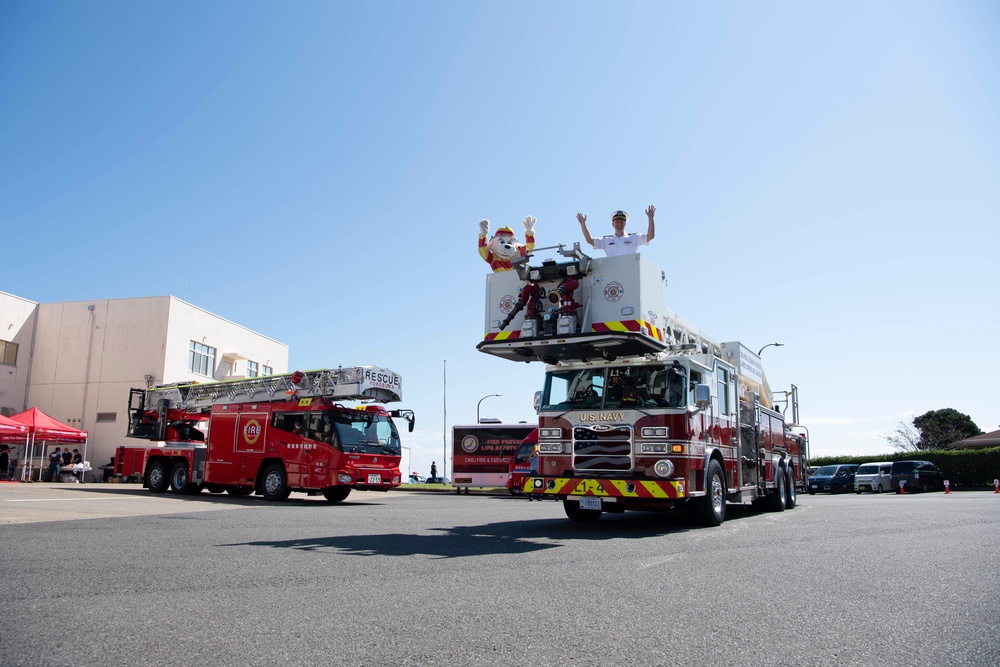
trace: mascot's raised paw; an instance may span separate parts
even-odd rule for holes
[[[515,237],[513,230],[507,226],[500,227],[488,242],[487,238],[490,224],[487,219],[480,220],[479,227],[478,249],[481,256],[491,267],[494,272],[513,270],[512,260],[518,257],[522,257],[533,250],[535,244],[533,230],[536,219],[528,215],[524,222],[526,231],[524,245],[520,244]]]

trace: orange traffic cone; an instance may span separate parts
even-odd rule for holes
[[[899,487],[899,493],[901,494],[905,494],[905,482],[901,481]]]
[[[950,494],[950,481],[948,480],[944,480],[944,493],[946,494]]]
[[[994,493],[996,494],[1000,494],[1000,479],[994,479],[994,484],[995,488]]]

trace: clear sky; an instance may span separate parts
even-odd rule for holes
[[[292,369],[375,363],[403,374],[404,406],[417,411],[417,430],[407,439],[417,471],[443,459],[445,425],[474,422],[480,397],[482,416],[528,421],[544,370],[540,364],[514,364],[475,351],[482,336],[486,266],[475,249],[480,218],[514,227],[533,214],[539,246],[582,241],[575,213],[587,212],[592,232],[610,233],[609,213],[621,207],[633,214],[629,231],[643,231],[645,206],[657,206],[657,236],[645,253],[668,274],[668,306],[719,340],[739,340],[752,350],[781,341],[763,352],[764,368],[775,390],[796,384],[814,455],[891,452],[882,435],[924,411],[950,407],[970,415],[985,432],[1000,426],[1000,260],[1000,5],[992,0],[927,2],[383,2],[175,2],[3,0],[0,4],[0,290],[39,302],[172,295],[288,344]]]

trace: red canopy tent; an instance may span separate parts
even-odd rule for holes
[[[25,441],[28,429],[24,424],[15,421],[0,414],[0,443],[21,443]],[[7,468],[0,470],[0,480],[7,480],[8,472]]]
[[[31,474],[28,468],[29,462],[33,457],[35,443],[40,441],[42,461],[44,460],[46,442],[84,443],[84,449],[83,459],[86,459],[87,432],[73,428],[49,416],[37,408],[33,407],[12,416],[9,419],[24,425],[27,429],[25,442],[27,455],[22,468],[22,481]]]
[[[0,442],[10,442],[23,440],[28,430],[27,426],[20,422],[15,421],[10,418],[0,415]]]

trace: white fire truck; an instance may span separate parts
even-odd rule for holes
[[[531,256],[515,263],[515,271],[494,273],[487,278],[485,334],[478,350],[512,361],[547,363],[543,390],[539,393],[538,474],[524,479],[524,493],[562,499],[567,516],[574,521],[595,521],[605,512],[686,508],[701,524],[718,525],[724,520],[727,502],[763,504],[778,512],[795,506],[797,490],[804,488],[808,449],[807,430],[798,423],[798,392],[794,384],[788,392],[771,392],[758,355],[737,341],[719,343],[666,307],[666,275],[642,254],[590,259],[576,244],[571,251],[557,245],[559,259],[531,265]]]
[[[269,500],[285,500],[292,490],[324,495],[329,502],[341,502],[355,489],[386,491],[400,484],[401,442],[392,417],[406,419],[412,432],[415,414],[409,410],[388,410],[372,401],[387,403],[401,400],[401,376],[387,369],[371,366],[345,367],[221,382],[178,384],[131,390],[129,405],[130,421],[127,436],[158,442],[151,447],[118,447],[114,474],[127,477],[141,475],[144,486],[152,492],[196,493],[204,489],[236,495],[258,494]],[[360,401],[355,407],[344,406],[340,401]]]

